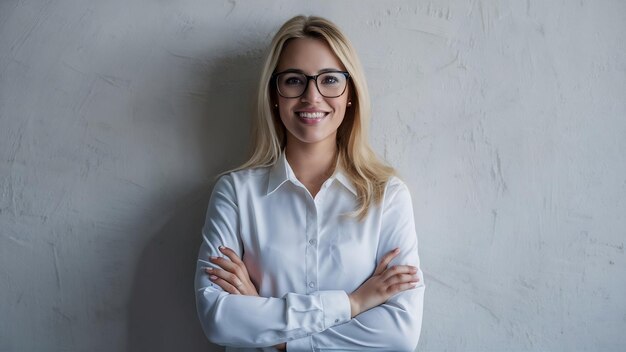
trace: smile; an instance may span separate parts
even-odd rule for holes
[[[300,122],[306,125],[317,125],[317,124],[322,122],[330,113],[329,112],[319,111],[299,111],[301,112],[296,112],[296,114],[299,118]]]
[[[329,113],[325,112],[301,112],[297,113],[300,118],[306,119],[310,119],[317,120],[321,119],[327,115]]]

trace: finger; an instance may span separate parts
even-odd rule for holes
[[[387,280],[391,277],[395,275],[402,274],[412,274],[416,273],[416,268],[412,266],[406,265],[394,265],[393,267],[387,268],[381,277],[383,281]]]
[[[387,292],[387,293],[392,294],[393,294],[410,289],[414,288],[417,286],[418,282],[408,282],[410,283],[406,283],[396,284],[388,287]]]
[[[234,294],[240,295],[241,294],[237,289],[236,287],[232,285],[228,282],[214,275],[210,275],[210,280],[219,286],[225,291],[229,293]]]
[[[223,269],[239,276],[241,274],[241,268],[230,260],[222,257],[211,257],[210,256],[209,261],[217,265]]]
[[[208,274],[216,276],[222,279],[238,289],[242,287],[243,283],[241,279],[236,275],[227,271],[220,269],[208,268],[205,270]]]
[[[384,281],[385,284],[389,286],[400,283],[417,282],[419,281],[419,277],[417,275],[413,274],[398,274],[391,277]]]
[[[391,260],[399,254],[399,248],[395,248],[395,249],[385,254],[378,265],[374,273],[374,275],[378,275],[382,273],[387,267],[387,266],[391,261]]]
[[[228,247],[220,246],[219,249],[222,253],[226,255],[232,262],[239,265],[243,264],[243,263],[237,253]]]

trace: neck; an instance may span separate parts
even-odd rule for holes
[[[319,143],[313,144],[287,143],[285,150],[286,158],[298,179],[309,191],[314,198],[321,186],[332,174],[336,165],[337,149],[336,143],[333,139],[330,143]]]

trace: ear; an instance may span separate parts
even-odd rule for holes
[[[276,121],[282,124],[280,117],[278,101],[278,99],[277,95],[273,90],[270,94],[269,105],[270,103],[270,110],[272,114],[272,115]]]
[[[273,84],[270,84],[269,91],[269,101],[271,109],[273,110],[275,109],[277,104],[278,104],[278,95],[275,88]]]
[[[351,107],[355,105],[355,102],[354,89],[353,85],[351,81],[349,81],[347,88],[347,96],[348,106]]]

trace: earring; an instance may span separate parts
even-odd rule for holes
[[[278,108],[278,104],[277,103],[273,105],[275,106],[273,107]]]
[[[348,101],[347,106],[351,106],[352,104],[352,102],[350,101]]]

